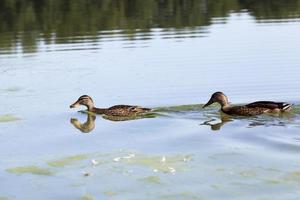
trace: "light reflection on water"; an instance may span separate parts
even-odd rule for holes
[[[300,39],[296,33],[300,31],[299,10],[299,0],[278,1],[161,1],[159,5],[150,1],[113,2],[101,1],[87,10],[82,6],[82,14],[91,18],[79,17],[73,9],[89,1],[79,1],[69,4],[70,9],[65,10],[58,6],[55,10],[59,13],[65,13],[65,18],[55,15],[49,15],[48,11],[61,4],[54,0],[42,17],[37,13],[29,11],[45,6],[45,1],[34,2],[35,9],[28,4],[19,3],[24,13],[4,21],[5,26],[0,26],[0,135],[2,139],[0,143],[0,178],[5,183],[0,190],[0,197],[12,199],[99,199],[257,199],[265,197],[269,199],[295,199],[299,197],[300,164],[298,156],[300,150],[298,133],[300,126],[299,53]],[[232,103],[246,103],[258,100],[269,100],[290,101],[297,105],[290,114],[279,116],[261,116],[249,118],[221,116],[217,107],[202,110],[201,105],[206,102],[212,93],[219,90],[224,91]],[[83,94],[90,94],[98,107],[106,107],[118,104],[135,104],[158,109],[156,114],[137,119],[105,118],[69,110],[68,105]],[[6,19],[3,14],[12,11],[0,3],[0,19]],[[107,10],[111,11],[108,19],[104,17]]]

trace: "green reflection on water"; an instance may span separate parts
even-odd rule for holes
[[[128,1],[119,1],[107,0],[103,1],[83,0],[26,0],[22,1],[14,0],[5,0],[0,2],[0,21],[2,22],[0,28],[0,47],[8,51],[13,51],[18,43],[25,47],[22,52],[29,53],[36,52],[38,41],[43,40],[46,44],[55,43],[59,44],[79,40],[69,36],[88,35],[90,40],[95,41],[104,37],[107,33],[99,36],[99,31],[110,30],[123,30],[121,33],[130,39],[135,39],[137,32],[137,28],[139,33],[144,33],[144,39],[151,38],[151,34],[146,34],[146,32],[151,32],[151,28],[168,28],[170,27],[178,29],[189,27],[210,26],[214,17],[224,18],[223,24],[226,18],[230,12],[239,12],[247,10],[257,19],[287,19],[299,17],[300,4],[300,0],[280,0],[274,1],[246,0],[242,1],[234,0],[219,1],[213,0],[189,0],[185,1],[175,0],[155,1],[157,0],[140,1],[136,0]]]

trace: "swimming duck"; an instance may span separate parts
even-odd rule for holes
[[[138,106],[126,105],[118,105],[107,108],[98,108],[94,107],[94,103],[91,97],[87,95],[81,95],[76,102],[70,105],[70,108],[75,108],[81,106],[79,105],[83,105],[87,107],[87,111],[92,112],[98,114],[102,114],[110,116],[120,116],[124,117],[131,116],[135,116],[141,114],[146,113],[151,111],[151,109]]]
[[[221,106],[221,111],[229,115],[251,116],[259,115],[265,113],[278,113],[290,111],[292,104],[290,104],[283,102],[262,101],[259,101],[251,103],[246,105],[240,106],[230,106],[227,96],[224,93],[220,92],[216,92],[211,96],[210,100],[202,107],[204,108],[216,102],[220,104]]]

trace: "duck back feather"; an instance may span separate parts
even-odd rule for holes
[[[256,101],[258,102],[254,102],[246,105],[247,108],[265,108],[273,110],[278,109],[284,111],[289,111],[293,104],[289,104],[284,102],[280,102],[266,101]]]

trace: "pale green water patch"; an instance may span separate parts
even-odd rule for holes
[[[55,167],[63,167],[69,165],[71,165],[79,161],[87,159],[88,157],[87,155],[81,154],[83,155],[79,155],[67,157],[60,159],[49,161],[46,163],[50,166]]]
[[[191,155],[181,156],[183,155],[165,156],[156,156],[137,154],[130,153],[127,156],[119,157],[114,158],[114,161],[119,162],[125,163],[130,165],[134,165],[149,168],[156,172],[171,173],[182,172],[187,170],[186,166],[184,164],[192,160],[192,156]]]
[[[167,200],[178,200],[176,199],[180,200],[182,199],[189,200],[204,200],[204,198],[200,197],[192,192],[187,191],[189,192],[175,193],[161,196],[160,199]]]
[[[266,180],[265,183],[271,185],[277,185],[281,183],[279,180],[269,179],[271,180]]]
[[[291,171],[293,172],[288,172],[282,175],[277,173],[275,174],[274,174],[273,178],[267,179],[265,181],[266,184],[273,185],[294,185],[298,187],[300,186],[300,171]]]
[[[22,90],[22,88],[20,87],[14,86],[16,87],[9,87],[5,89],[4,90],[4,91],[9,92],[18,92]]]
[[[146,183],[157,184],[161,184],[161,180],[159,176],[147,176],[149,177],[141,178],[140,180]]]
[[[7,115],[1,115],[0,118],[0,123],[11,122],[15,121],[19,121],[23,119],[20,118],[10,114],[5,114]]]
[[[94,197],[90,194],[86,194],[82,196],[81,199],[82,200],[94,200]]]
[[[246,171],[242,171],[238,174],[241,174],[239,175],[245,178],[253,178],[257,177],[257,174],[255,170],[244,170]]]
[[[118,193],[110,190],[108,191],[104,191],[102,194],[108,197],[112,197],[118,195]]]
[[[35,166],[21,166],[23,167],[18,167],[7,169],[6,171],[10,173],[19,174],[28,174],[41,175],[50,176],[48,175],[53,175],[54,173],[48,169],[47,168],[43,168]]]
[[[0,195],[0,200],[10,200],[6,197],[1,197]]]
[[[291,172],[287,174],[284,178],[284,180],[291,182],[293,182],[299,185],[300,187],[300,171],[294,171],[296,172]]]

